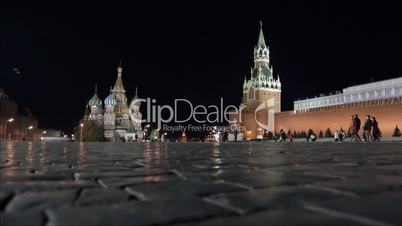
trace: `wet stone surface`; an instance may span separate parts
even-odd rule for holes
[[[0,161],[1,182],[0,187],[0,225],[210,225],[402,225],[402,143],[355,144],[349,143],[230,143],[226,144],[178,143],[45,143],[2,142],[1,146]]]

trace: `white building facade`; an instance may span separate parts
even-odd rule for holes
[[[324,107],[343,104],[374,100],[391,98],[398,97],[402,97],[402,77],[391,79],[381,81],[364,84],[345,88],[342,92],[339,92],[333,95],[323,96],[318,97],[310,99],[300,100],[294,102],[294,111],[301,111],[320,107]]]

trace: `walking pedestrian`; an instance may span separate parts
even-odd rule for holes
[[[380,141],[381,133],[379,128],[378,123],[375,117],[372,117],[373,121],[372,119],[372,131],[373,141]]]
[[[290,142],[293,142],[293,136],[291,132],[289,131],[287,135],[287,139],[288,138]]]
[[[280,131],[280,136],[279,134],[280,138],[280,142],[281,141],[287,142],[286,141],[287,136],[284,130],[282,128]]]
[[[367,115],[366,118],[366,120],[363,127],[364,135],[365,138],[364,138],[366,142],[368,142],[372,139],[370,139],[371,134],[372,124],[371,116],[369,115]]]
[[[339,134],[339,141],[342,142],[343,142],[343,140],[345,136],[345,134],[342,128],[341,127]]]
[[[355,138],[357,138],[360,142],[361,140],[361,139],[359,135],[359,133],[361,126],[361,121],[358,116],[358,114],[355,114]]]
[[[355,140],[356,128],[356,120],[354,115],[351,115],[351,124],[348,130],[347,136],[350,137],[352,142]]]
[[[310,136],[311,141],[314,142],[317,140],[317,135],[314,133],[313,132]]]
[[[339,140],[339,133],[337,129],[334,134],[334,138],[335,142],[338,142]]]

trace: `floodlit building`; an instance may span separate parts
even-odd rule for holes
[[[289,111],[281,112],[281,92],[282,84],[278,75],[275,76],[270,61],[269,53],[269,48],[266,44],[264,37],[263,30],[261,25],[257,44],[254,49],[254,65],[250,72],[251,76],[246,76],[243,85],[243,97],[237,114],[232,112],[229,116],[234,130],[242,132],[247,139],[263,138],[263,135],[269,131],[278,133],[281,128],[287,131],[295,132],[308,131],[310,128],[318,134],[321,131],[325,131],[329,128],[332,132],[342,129],[347,130],[351,125],[350,115],[358,114],[364,123],[365,115],[371,115],[376,117],[383,136],[391,136],[395,127],[402,124],[402,77],[348,87],[331,95],[322,95],[311,99],[299,100],[294,102],[294,111]]]
[[[140,111],[140,106],[141,102],[139,100],[137,88],[135,95],[129,106],[127,102],[126,91],[124,87],[122,78],[123,68],[120,62],[117,71],[117,77],[114,86],[110,89],[110,93],[102,102],[97,93],[97,87],[95,87],[95,91],[93,97],[88,102],[83,120],[86,121],[95,121],[95,123],[104,127],[104,134],[106,139],[110,141],[122,138],[133,140],[142,140],[143,133],[141,125],[142,119],[142,115]]]

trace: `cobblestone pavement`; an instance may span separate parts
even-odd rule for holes
[[[189,225],[258,225],[402,225],[402,143],[353,144],[349,143],[241,143],[224,144],[182,143],[41,143],[3,142],[1,146],[1,175],[0,208],[1,225]]]

